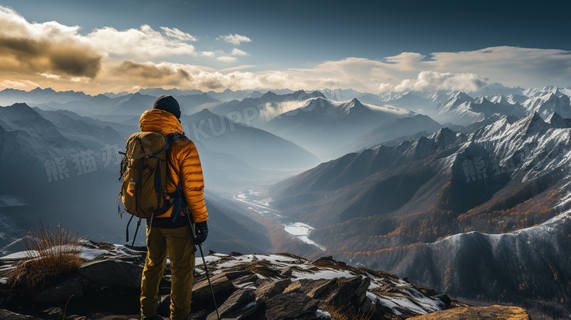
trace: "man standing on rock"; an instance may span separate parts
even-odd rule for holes
[[[188,217],[182,211],[177,214],[172,212],[174,206],[163,214],[147,220],[147,254],[142,279],[140,300],[142,319],[160,319],[156,312],[159,287],[165,268],[168,254],[172,274],[170,316],[172,320],[186,319],[190,315],[193,273],[195,261],[194,246],[201,243],[206,239],[208,232],[207,222],[208,216],[203,195],[204,183],[200,159],[195,144],[189,139],[181,136],[172,143],[168,152],[167,180],[166,193],[174,193],[180,181],[183,200],[189,208],[193,219],[196,224],[197,238],[193,241]],[[139,123],[142,132],[153,131],[168,135],[184,133],[180,122],[181,111],[178,102],[171,96],[161,96],[154,103],[153,108],[144,112],[140,118]]]

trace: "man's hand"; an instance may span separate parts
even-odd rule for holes
[[[194,245],[199,245],[203,243],[206,239],[208,235],[208,228],[206,220],[205,222],[196,223],[196,237],[194,241]]]

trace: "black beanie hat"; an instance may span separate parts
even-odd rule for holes
[[[164,95],[160,97],[154,102],[153,109],[158,109],[167,111],[173,114],[179,119],[180,119],[181,114],[180,107],[178,103],[175,98],[169,95],[168,96]]]

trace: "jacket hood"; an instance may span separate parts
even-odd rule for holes
[[[183,132],[181,124],[178,118],[170,112],[158,109],[149,109],[144,112],[141,116],[139,121],[139,125],[142,132],[148,131],[159,132],[159,131],[166,135],[177,133],[182,134]]]

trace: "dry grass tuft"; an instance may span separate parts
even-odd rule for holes
[[[84,261],[79,257],[80,249],[79,242],[80,238],[73,231],[65,229],[60,225],[55,228],[46,227],[40,222],[39,231],[33,231],[28,228],[28,237],[22,239],[22,243],[26,258],[14,269],[7,271],[8,281],[13,287],[20,285],[25,285],[28,290],[43,288],[50,279],[58,275],[70,272],[76,270]]]

